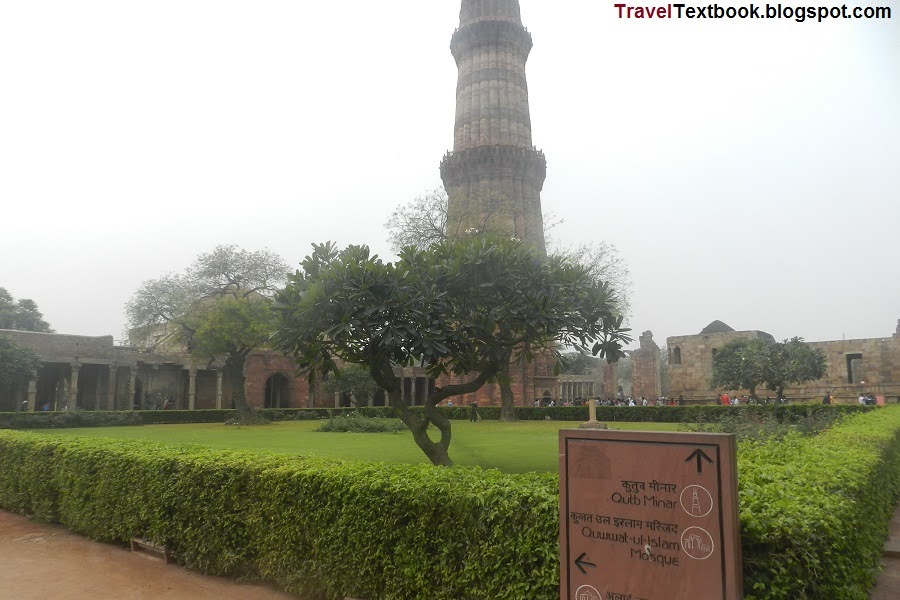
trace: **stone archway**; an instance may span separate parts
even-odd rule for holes
[[[276,373],[268,378],[266,382],[264,404],[264,408],[287,408],[291,407],[290,386],[290,382],[286,376],[280,373]]]

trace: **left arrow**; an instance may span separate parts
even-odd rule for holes
[[[579,557],[574,560],[575,564],[582,573],[584,575],[588,574],[584,567],[596,568],[596,564],[583,560],[587,557],[586,552],[583,552]]]

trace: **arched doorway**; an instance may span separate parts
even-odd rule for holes
[[[264,404],[265,408],[287,408],[291,406],[290,391],[290,385],[288,379],[282,374],[278,373],[269,377],[266,382],[265,396],[265,400]]]

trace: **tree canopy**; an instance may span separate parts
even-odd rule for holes
[[[349,395],[353,404],[357,407],[367,404],[369,398],[380,389],[365,366],[351,363],[343,366],[323,382],[323,388],[326,393],[333,394]]]
[[[495,236],[503,233],[508,225],[510,213],[515,213],[515,208],[506,198],[496,195],[486,199],[481,204],[476,229],[472,231],[448,230],[452,226],[449,217],[449,198],[444,189],[439,187],[396,207],[385,224],[392,249],[398,253],[406,246],[413,246],[421,250],[449,239],[458,239],[466,235],[480,235]],[[550,215],[544,215],[544,233],[548,248],[548,254],[563,256],[588,268],[597,281],[601,281],[610,285],[616,295],[621,313],[627,316],[630,310],[631,274],[626,262],[613,244],[603,241],[595,241],[572,246],[556,243],[551,238],[550,232],[562,221]],[[473,222],[465,215],[456,214],[457,219],[461,222]]]
[[[32,350],[18,346],[12,339],[0,334],[0,389],[13,383],[18,376],[27,375],[37,370],[40,366],[41,362],[39,358]]]
[[[170,274],[143,282],[126,306],[130,341],[155,349],[181,345],[193,355],[208,361],[221,361],[232,388],[232,398],[237,408],[243,412],[248,410],[243,393],[245,359],[252,350],[265,344],[272,330],[273,319],[270,307],[275,291],[285,280],[289,268],[282,258],[268,250],[250,252],[231,245],[224,245],[197,257],[193,264],[181,274]]]
[[[783,397],[785,387],[791,384],[798,384],[819,379],[824,376],[826,367],[825,355],[821,350],[808,345],[799,336],[782,342],[760,338],[733,340],[718,350],[713,357],[713,369],[710,383],[712,388],[739,389],[748,389],[752,398],[756,398],[756,389],[760,386],[775,392],[778,397]]]
[[[516,240],[491,240],[482,237],[437,243],[426,249],[405,247],[396,263],[385,263],[363,246],[350,246],[340,251],[333,243],[317,244],[277,299],[275,307],[281,322],[272,342],[278,349],[293,356],[310,377],[339,371],[338,361],[365,365],[378,385],[387,392],[391,405],[412,431],[417,444],[435,464],[449,465],[450,423],[434,406],[448,397],[475,391],[487,382],[496,379],[511,362],[531,360],[537,352],[547,352],[559,359],[561,347],[575,347],[614,361],[621,355],[621,344],[629,340],[611,288],[593,279],[585,268],[558,257],[543,258]],[[422,365],[431,377],[454,376],[454,382],[435,387],[426,400],[424,413],[409,412],[393,367],[413,364]],[[433,423],[441,433],[440,441],[433,442],[425,431]]]
[[[561,357],[560,372],[566,374],[579,375],[583,375],[592,370],[600,367],[601,363],[594,357],[589,354],[581,352],[565,352]]]
[[[0,329],[20,330],[42,332],[53,332],[53,330],[44,319],[35,302],[31,299],[21,298],[16,301],[6,288],[0,288]]]

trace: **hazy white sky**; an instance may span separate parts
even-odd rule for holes
[[[440,184],[438,161],[452,145],[456,68],[447,46],[458,21],[459,0],[405,0],[328,2],[195,0],[115,1],[0,0],[0,282],[16,297],[32,297],[58,332],[122,337],[125,303],[141,281],[185,268],[195,256],[225,242],[252,249],[268,246],[296,265],[314,242],[367,243],[384,256],[391,256],[383,226],[394,206]],[[548,156],[543,209],[565,220],[553,236],[565,244],[604,239],[617,246],[630,265],[634,282],[632,328],[653,331],[659,344],[668,336],[695,333],[716,318],[738,329],[764,329],[778,338],[800,335],[810,340],[890,336],[900,313],[900,4],[889,2],[895,18],[884,21],[620,21],[612,2],[585,0],[521,0],[523,20],[535,38],[528,71],[534,141]]]

